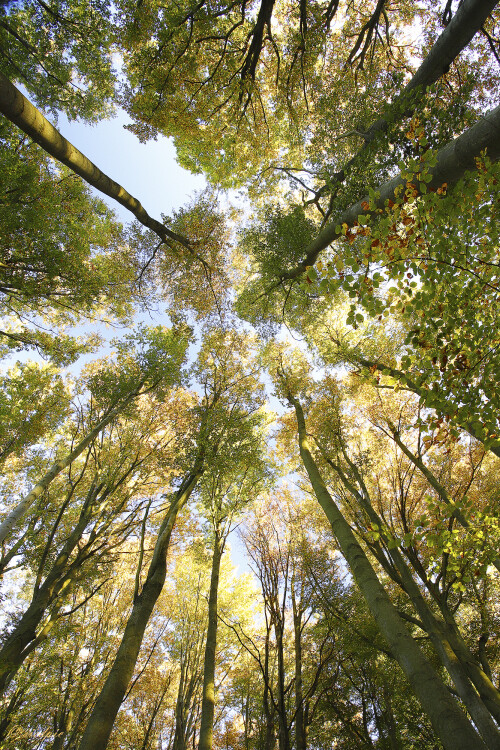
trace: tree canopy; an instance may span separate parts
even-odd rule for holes
[[[500,11],[493,0],[421,0],[182,0],[170,4],[155,0],[25,0],[0,7],[0,357],[0,620],[0,745],[8,750],[188,750],[328,750],[499,749],[500,745],[500,456],[499,379]],[[170,136],[180,165],[206,177],[206,190],[155,218],[144,209],[145,196],[135,196],[58,131],[58,116],[99,124],[120,107],[131,117],[128,128],[140,142]],[[125,226],[113,210],[117,202],[131,215]],[[105,325],[115,332],[107,347]]]

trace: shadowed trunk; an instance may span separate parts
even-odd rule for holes
[[[213,727],[215,704],[215,678],[216,656],[218,613],[217,609],[220,566],[225,542],[221,539],[220,528],[215,528],[211,577],[208,607],[208,625],[204,663],[203,690],[201,713],[201,721],[199,743],[199,750],[212,750],[213,742]]]
[[[162,591],[166,575],[166,558],[172,532],[178,513],[189,498],[202,472],[200,460],[192,473],[184,481],[175,496],[160,529],[146,579],[140,594],[136,596],[114,663],[98,698],[79,746],[80,750],[104,750],[107,745],[115,719],[133,674],[146,627],[158,598]]]
[[[309,448],[303,411],[298,400],[288,393],[288,399],[295,409],[301,458],[310,480],[315,494],[331,525],[342,552],[380,630],[411,685],[424,711],[430,718],[433,728],[446,750],[484,750],[486,746],[478,735],[412,637],[388,596],[349,525],[326,488]]]

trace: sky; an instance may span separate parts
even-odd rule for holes
[[[206,183],[202,175],[193,175],[178,165],[175,156],[175,148],[171,139],[163,137],[141,144],[135,135],[124,128],[132,120],[120,109],[114,119],[101,122],[93,126],[78,122],[68,122],[67,118],[61,115],[57,127],[61,134],[66,138],[105,173],[121,185],[132,195],[139,200],[150,215],[159,220],[162,213],[167,214],[185,204],[194,193],[204,188]],[[116,212],[122,221],[126,222],[133,219],[132,214],[113,200],[101,195]]]
[[[123,187],[134,197],[139,200],[149,215],[161,222],[162,213],[166,215],[188,203],[195,194],[207,185],[203,176],[191,174],[177,164],[175,147],[171,139],[162,136],[142,144],[136,136],[124,127],[132,121],[123,110],[118,109],[116,117],[92,125],[76,121],[69,121],[64,114],[60,114],[57,123],[53,123],[62,135],[76,147],[104,173]],[[90,191],[107,203],[125,225],[136,219],[132,213],[111,198],[89,186]],[[120,337],[125,332],[119,328],[107,329],[103,324],[93,323],[80,326],[74,331],[79,334],[96,331],[107,341],[114,337]],[[168,317],[161,315],[153,321],[148,315],[139,314],[136,321],[148,324],[159,323],[169,325]],[[76,374],[84,364],[96,358],[96,353],[81,356],[70,370]],[[104,345],[102,354],[111,348]],[[27,358],[33,354],[28,351]]]

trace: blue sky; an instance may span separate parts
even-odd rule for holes
[[[57,127],[61,133],[65,137],[111,178],[118,182],[130,193],[141,202],[150,215],[159,220],[162,213],[169,214],[173,208],[181,208],[193,194],[205,186],[205,179],[200,175],[193,175],[180,167],[175,160],[175,148],[171,140],[164,137],[141,144],[135,135],[123,128],[130,120],[124,111],[120,110],[113,120],[102,121],[94,126],[78,122],[70,122],[61,114]],[[133,219],[132,214],[115,202],[101,195],[116,212],[122,221],[127,222]]]

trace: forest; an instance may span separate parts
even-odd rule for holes
[[[11,750],[500,750],[500,198],[500,11],[493,0],[4,0],[0,5],[0,632],[0,748]],[[152,217],[142,201],[59,132],[59,118],[95,126],[121,111],[137,143],[171,137],[179,165],[207,181],[181,208]],[[130,220],[117,217],[118,203]]]

